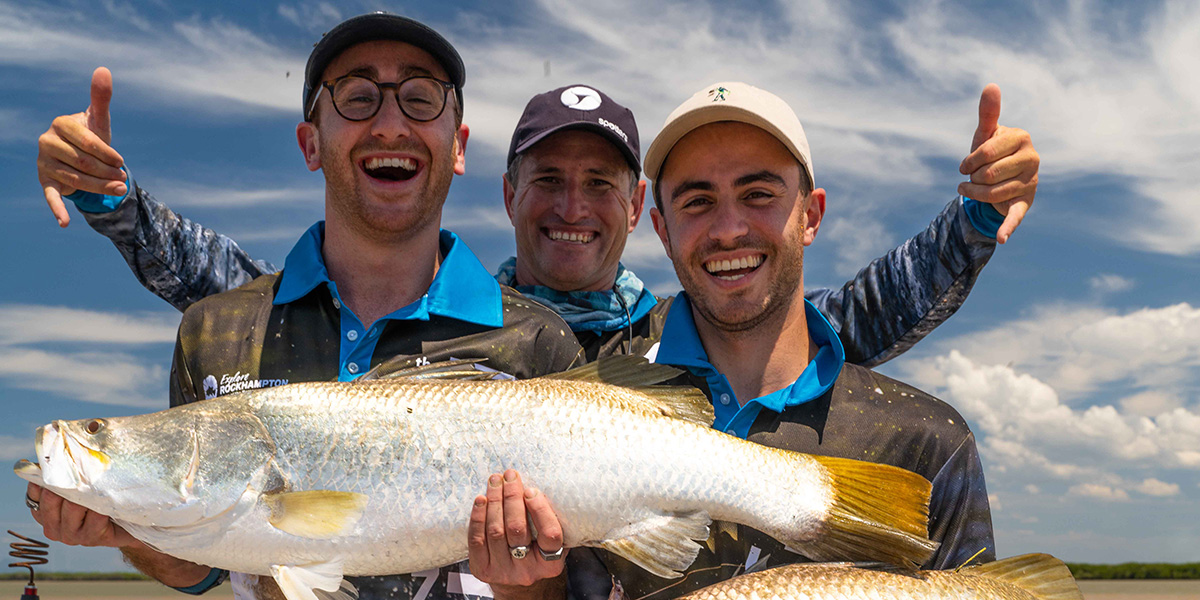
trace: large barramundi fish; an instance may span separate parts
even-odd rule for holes
[[[678,600],[1085,600],[1067,565],[1047,554],[1029,554],[951,571],[926,571],[910,572],[857,567],[851,564],[805,563],[789,565],[739,576],[683,596]]]
[[[18,475],[112,519],[138,539],[163,552],[193,562],[238,572],[273,576],[289,599],[313,598],[313,590],[338,591],[343,576],[412,573],[467,558],[467,530],[471,506],[489,474],[512,468],[549,497],[563,526],[566,545],[603,547],[662,577],[676,577],[694,561],[712,519],[742,523],[771,535],[815,560],[873,560],[907,565],[924,562],[936,546],[925,537],[929,483],[917,474],[891,466],[795,453],[754,444],[711,429],[712,407],[697,389],[654,385],[680,372],[636,357],[618,357],[552,376],[520,381],[493,380],[470,364],[448,363],[391,372],[378,368],[356,382],[302,383],[235,393],[142,416],[55,422],[39,428],[35,444],[39,464],[21,461],[16,468]]]

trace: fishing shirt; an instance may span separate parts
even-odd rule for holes
[[[283,271],[259,277],[244,286],[197,301],[185,311],[177,339],[171,377],[171,406],[212,398],[232,392],[302,382],[354,379],[379,363],[398,356],[407,358],[407,366],[418,366],[454,358],[487,358],[485,365],[523,379],[565,370],[581,359],[582,349],[559,316],[496,282],[456,234],[442,230],[439,241],[442,261],[425,295],[366,328],[340,298],[335,281],[329,280],[321,250],[324,234],[323,223],[314,224],[304,235],[288,255]],[[363,600],[389,598],[419,600],[491,598],[490,588],[471,575],[465,562],[414,574],[376,577],[349,577]],[[245,595],[257,578],[234,573],[234,590]]]
[[[973,434],[955,408],[921,391],[862,367],[845,362],[844,349],[830,322],[806,300],[806,315],[810,336],[819,351],[794,383],[741,405],[725,377],[711,364],[698,335],[687,293],[679,294],[667,317],[657,361],[687,369],[686,381],[706,392],[715,409],[714,427],[756,443],[787,450],[887,464],[916,472],[932,482],[929,516],[930,539],[941,545],[923,569],[952,569],[964,563],[979,551],[978,561],[995,560],[994,542],[985,482]],[[743,525],[715,523],[698,557],[681,579],[663,579],[650,574],[623,558],[599,549],[576,548],[568,556],[572,594],[577,598],[606,599],[617,584],[627,598],[655,600],[673,598],[746,572],[807,560],[765,534]]]
[[[951,200],[923,231],[865,267],[839,289],[806,289],[806,297],[826,316],[843,343],[847,361],[873,367],[905,352],[959,309],[996,247],[995,235],[1002,218],[990,205],[959,197]],[[70,195],[91,226],[112,241],[138,279],[148,289],[182,311],[201,298],[240,286],[255,278],[278,270],[272,263],[252,258],[233,240],[171,211],[129,177],[127,196],[119,197],[80,192]],[[590,360],[617,354],[654,355],[669,308],[670,299],[655,298],[643,289],[636,304],[629,306],[633,319],[621,319],[604,328],[576,330],[575,334]]]

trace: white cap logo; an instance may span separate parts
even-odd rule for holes
[[[203,388],[205,399],[211,399],[217,397],[219,391],[216,378],[212,375],[208,375],[203,381]]]
[[[597,108],[601,105],[601,99],[597,91],[588,87],[582,86],[576,86],[563,91],[560,97],[561,102],[567,107],[578,110],[593,110]]]

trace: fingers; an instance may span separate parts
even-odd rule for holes
[[[62,542],[69,545],[83,545],[87,541],[83,532],[83,525],[89,511],[83,506],[64,500],[61,507],[59,531]]]
[[[43,527],[43,533],[50,541],[62,541],[60,530],[61,510],[63,501],[61,497],[44,489],[38,499],[40,506],[35,517]]]
[[[474,501],[471,512],[468,527],[468,550],[471,573],[480,573],[488,571],[491,563],[485,527],[488,502],[487,496],[477,496]]]
[[[1012,159],[1018,162],[1023,168],[1036,172],[1040,164],[1040,158],[1033,146],[1029,133],[1022,129],[999,126],[991,138],[973,150],[960,164],[960,173],[967,175],[978,172],[999,161],[1006,159]]]
[[[46,201],[59,226],[64,228],[68,226],[70,221],[70,216],[63,202],[61,186],[57,182],[51,181],[43,181],[42,184]]]
[[[39,154],[47,153],[66,162],[69,157],[60,153],[63,148],[75,148],[76,152],[92,156],[99,161],[116,169],[120,169],[124,163],[122,157],[109,143],[106,139],[86,125],[87,117],[82,114],[60,116],[52,122],[50,130],[39,139]],[[105,172],[97,172],[92,175],[124,179],[123,175],[113,176],[112,170]],[[55,144],[46,144],[55,141],[63,142]]]
[[[39,179],[45,183],[52,181],[59,184],[60,191],[69,194],[76,190],[80,190],[108,195],[123,196],[127,190],[124,173],[118,170],[121,174],[118,179],[108,179],[94,176],[78,169],[71,165],[54,158],[40,156],[38,160]]]
[[[509,549],[508,539],[504,519],[503,496],[503,477],[498,474],[493,474],[489,477],[486,495],[488,501],[486,511],[485,531],[489,552],[489,563],[495,569],[508,570],[511,566],[512,559]]]
[[[978,113],[979,119],[977,127],[973,137],[971,149],[973,151],[989,139],[996,130],[1000,113],[1000,104],[1001,96],[999,87],[993,83],[985,87],[981,95]]]
[[[1007,213],[1004,221],[1001,225],[997,232],[997,241],[1002,244],[1007,242],[1015,230],[1020,224],[1031,205],[1033,201],[1032,197],[1020,198],[1009,202]]]
[[[553,554],[563,547],[563,533],[561,524],[548,499],[535,488],[526,488],[525,493],[525,499],[524,504],[533,526],[537,532],[536,544],[540,549],[548,554]],[[537,559],[541,560],[540,554]]]
[[[111,143],[111,127],[109,107],[113,91],[111,71],[104,67],[99,67],[93,73],[90,92],[90,104],[87,110],[88,122],[88,127],[94,132],[107,144]]]
[[[510,469],[504,472],[502,490],[503,519],[508,547],[531,546],[532,540],[526,518],[525,491],[519,475],[515,470]]]

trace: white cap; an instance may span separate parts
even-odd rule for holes
[[[648,178],[656,181],[667,156],[679,140],[695,129],[708,124],[724,121],[742,122],[761,128],[776,137],[796,158],[806,170],[810,181],[815,188],[809,145],[800,121],[791,108],[780,98],[759,88],[740,82],[719,82],[705,87],[674,110],[667,118],[661,130],[649,147],[643,165]]]

